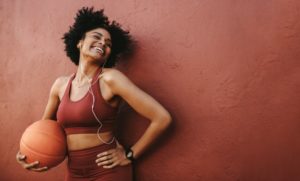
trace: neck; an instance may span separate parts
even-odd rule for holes
[[[85,79],[91,80],[93,77],[93,76],[98,69],[100,65],[90,64],[86,62],[80,61],[78,66],[76,76],[77,80],[81,81]]]

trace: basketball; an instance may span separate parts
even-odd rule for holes
[[[26,162],[29,163],[36,161],[40,161],[38,167],[42,167],[46,166],[49,168],[54,167],[61,163],[65,159],[67,150],[66,136],[62,127],[56,121],[52,120],[39,120],[27,127],[23,134],[21,138],[20,145],[20,150],[21,154],[26,155]]]

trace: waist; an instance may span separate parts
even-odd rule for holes
[[[78,150],[82,150],[93,147],[97,146],[110,142],[114,137],[113,132],[108,131],[108,132],[99,133],[99,135],[95,134],[89,134],[91,133],[85,134],[86,133],[75,134],[71,134],[67,135],[67,140],[68,150],[71,151]],[[100,140],[98,136],[100,136],[101,140]]]
[[[106,124],[108,123],[104,124],[103,123],[102,127],[92,126],[87,127],[85,126],[68,127],[64,127],[64,128],[66,135],[73,134],[89,133],[93,134],[105,132],[112,132],[114,129],[114,125],[112,124]]]

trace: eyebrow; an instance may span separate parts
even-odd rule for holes
[[[98,32],[91,32],[100,36],[102,36],[104,35]],[[105,40],[111,42],[111,39],[108,38]]]

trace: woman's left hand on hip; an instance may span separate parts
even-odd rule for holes
[[[119,165],[122,166],[123,166],[127,165],[131,163],[131,161],[127,159],[125,155],[125,151],[122,145],[120,145],[117,141],[117,147],[113,149],[108,150],[97,155],[96,164],[99,166],[103,166],[103,168],[112,168]]]

